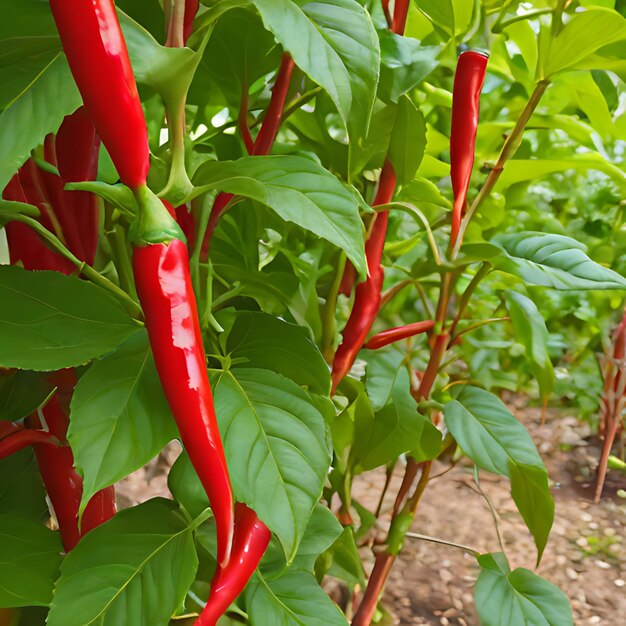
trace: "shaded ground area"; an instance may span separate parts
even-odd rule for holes
[[[594,471],[600,443],[589,436],[588,428],[563,411],[550,411],[544,426],[540,425],[539,409],[526,408],[523,398],[509,398],[508,405],[529,430],[549,470],[556,505],[555,524],[538,573],[559,586],[570,597],[576,625],[626,625],[626,500],[617,496],[617,490],[626,488],[626,479],[613,472],[600,505],[592,504]],[[472,587],[479,571],[472,557],[458,549],[409,538],[395,567],[385,597],[385,602],[394,619],[390,623],[409,625],[441,624],[476,625],[478,621],[473,605]],[[475,492],[472,467],[458,464],[453,470],[429,484],[412,530],[419,533],[438,537],[483,551],[498,551],[499,547],[490,510],[482,496]],[[481,472],[481,486],[497,510],[503,543],[512,567],[522,566],[533,569],[536,553],[532,540],[510,498],[508,481]],[[356,495],[366,506],[374,503],[384,480],[383,473],[373,472],[363,478]],[[433,467],[433,476],[444,467]],[[401,469],[396,478],[399,484]]]
[[[509,396],[507,404],[530,431],[549,470],[556,504],[555,524],[538,573],[557,584],[570,597],[576,625],[626,625],[626,500],[616,495],[620,489],[626,490],[626,478],[611,472],[603,500],[599,505],[592,504],[593,472],[599,453],[599,442],[589,435],[588,428],[568,412],[557,410],[549,411],[545,426],[540,426],[539,409],[526,407],[524,398]],[[458,549],[416,539],[407,539],[404,550],[394,568],[384,601],[391,615],[387,623],[409,626],[438,624],[477,625],[478,621],[473,605],[472,587],[479,571],[472,557]],[[482,552],[498,551],[499,547],[491,513],[484,499],[475,490],[472,466],[460,463],[451,471],[431,482],[423,499],[412,531],[470,546]],[[533,542],[510,498],[508,480],[481,473],[481,485],[497,511],[504,546],[512,567],[533,568],[536,553]],[[173,442],[160,457],[119,484],[118,497],[120,506],[128,506],[158,495],[169,497],[165,473],[179,452],[179,445]],[[355,498],[369,508],[375,508],[384,480],[384,472],[374,471],[360,477],[355,487]],[[389,493],[394,495],[402,474],[400,466]],[[433,476],[446,468],[440,465],[433,468]],[[384,504],[391,506],[391,494]]]

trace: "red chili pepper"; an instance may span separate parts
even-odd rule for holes
[[[454,200],[450,246],[453,247],[457,239],[462,218],[465,211],[467,195],[474,161],[475,144],[479,115],[479,107],[480,95],[484,80],[488,58],[485,54],[473,51],[462,52],[458,60],[454,81],[450,146],[451,178]]]
[[[371,338],[364,346],[366,349],[375,350],[400,340],[405,339],[430,330],[435,326],[435,322],[431,320],[428,320],[389,329],[378,334]]]
[[[56,164],[63,184],[96,180],[97,175],[100,141],[93,124],[84,107],[81,107],[73,114],[65,118],[56,136],[55,143]],[[63,201],[56,211],[64,231],[72,221],[79,236],[76,242],[68,240],[68,246],[80,259],[91,265],[93,264],[98,242],[99,210],[98,198],[94,194],[84,191],[63,191]],[[77,248],[79,241],[83,250],[80,254]]]
[[[133,267],[138,295],[146,315],[146,324],[158,372],[167,398],[178,426],[183,444],[206,491],[216,520],[218,544],[218,562],[224,567],[228,561],[233,533],[233,500],[227,467],[214,409],[213,399],[209,382],[195,298],[190,277],[187,247],[180,239],[172,239],[166,242],[134,247]]]
[[[391,29],[395,34],[403,35],[404,33],[409,7],[409,0],[396,0],[394,6],[394,11]]]
[[[199,8],[199,0],[186,0],[185,5],[185,10],[183,31],[184,41],[186,43],[193,30],[193,23],[196,15]]]
[[[254,142],[253,155],[266,155],[270,152],[279,129],[292,73],[295,65],[289,53],[284,53],[277,74],[269,106],[259,132]],[[219,193],[215,199],[209,219],[202,250],[203,258],[207,257],[211,238],[223,211],[234,195],[227,193]]]
[[[0,439],[0,459],[4,459],[12,454],[25,448],[36,444],[45,445],[54,445],[58,446],[60,442],[50,433],[42,430],[26,429],[22,429]]]
[[[227,610],[232,603],[243,590],[257,567],[266,550],[270,540],[271,534],[267,527],[260,521],[255,512],[242,503],[237,503],[235,513],[235,532],[230,562],[225,568],[218,571],[212,582],[210,595],[206,605],[196,622],[194,626],[215,626],[218,620]]]
[[[375,216],[370,236],[366,244],[365,250],[369,275],[367,279],[356,286],[353,308],[342,334],[343,340],[338,348],[333,361],[331,376],[333,393],[339,383],[349,371],[371,328],[380,308],[382,287],[384,278],[384,273],[381,262],[388,221],[388,211],[381,211]],[[396,174],[390,162],[386,161],[381,173],[378,191],[372,206],[384,205],[392,200],[396,184]]]
[[[74,468],[74,459],[70,446],[59,447],[41,444],[36,444],[34,448],[41,475],[56,516],[65,550],[70,551],[78,542],[81,536],[96,526],[110,519],[115,513],[115,493],[113,487],[108,487],[94,495],[87,506],[83,515],[82,527],[79,528],[78,515],[83,486],[82,479]],[[60,404],[58,394],[54,395],[40,413],[50,434],[62,442],[66,442],[69,421]],[[39,415],[35,414],[30,420],[41,427]]]
[[[51,269],[67,274],[72,273],[75,269],[71,263],[45,246],[33,230],[23,223],[15,222],[8,222],[5,227],[9,251],[10,260],[12,264],[21,264],[26,270],[36,270]],[[38,207],[41,212],[39,220],[48,230],[55,231],[46,208],[47,204],[38,187],[30,183],[30,167],[35,165],[29,160],[11,180],[3,192],[3,198],[7,200],[29,203]]]
[[[83,99],[85,107],[110,155],[123,183],[135,189],[145,184],[149,166],[149,151],[146,124],[128,54],[112,0],[94,0],[78,2],[74,0],[50,0],[50,5],[70,68]]]
[[[0,441],[9,436],[17,432],[24,430],[24,427],[20,424],[14,422],[8,421],[0,421]]]
[[[338,293],[339,293],[348,297],[351,295],[354,285],[357,276],[356,269],[350,260],[346,260],[346,262],[343,273]]]
[[[255,140],[254,149],[254,155],[267,155],[270,151],[279,129],[285,102],[290,83],[292,73],[295,66],[292,57],[287,53],[283,53],[281,62],[272,91],[272,96],[259,133]]]

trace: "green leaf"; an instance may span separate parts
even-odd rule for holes
[[[410,393],[410,381],[406,368],[401,367],[393,379],[389,403],[376,412],[374,422],[364,422],[365,429],[357,427],[355,431],[355,437],[364,449],[358,457],[355,472],[367,471],[386,464],[394,460],[402,453],[408,452],[419,461],[435,458],[440,449],[441,435],[429,419],[420,414],[417,409],[417,405]]]
[[[528,432],[497,397],[487,391],[471,386],[465,386],[456,400],[447,403],[444,408],[445,423],[465,453],[481,468],[510,478],[512,496],[522,517],[533,536],[537,547],[539,562],[546,544],[554,516],[554,503],[549,489],[547,472]]]
[[[27,448],[0,460],[0,514],[12,513],[27,517],[35,521],[43,521],[49,518],[48,506],[45,499],[46,493],[40,475],[38,466],[32,448]]]
[[[398,183],[403,185],[412,181],[422,161],[426,146],[426,124],[422,114],[413,103],[409,97],[405,95],[400,98],[395,122],[389,146],[389,157],[394,167]]]
[[[303,570],[313,573],[315,562],[318,557],[333,544],[342,533],[342,528],[336,516],[325,506],[318,503],[313,510],[312,514],[301,542],[296,556],[289,568]],[[264,576],[282,571],[285,567],[284,553],[277,541],[272,540],[263,558],[261,565],[261,570]]]
[[[25,370],[18,370],[0,381],[0,420],[17,421],[27,417],[43,404],[53,388],[43,375]]]
[[[529,284],[564,290],[626,289],[626,279],[615,272],[592,261],[585,252],[586,248],[583,244],[566,236],[536,232],[497,235],[491,242],[503,249],[503,254],[491,259],[492,264],[498,269],[516,276]]]
[[[82,510],[97,491],[116,482],[144,465],[161,451],[166,444],[177,436],[177,431],[156,371],[146,332],[138,333],[112,354],[95,362],[79,380],[72,398],[68,438],[71,445],[77,470],[83,477]]]
[[[186,93],[202,56],[201,52],[196,52],[187,47],[182,48],[168,47],[159,44],[146,29],[121,11],[118,11],[119,20],[128,49],[136,81],[150,86],[172,103],[179,99],[181,95]]]
[[[112,519],[88,533],[64,559],[47,620],[47,626],[83,626],[90,624],[113,626],[124,624],[149,624],[153,626],[167,626],[171,617],[182,603],[195,575],[198,563],[191,530],[173,502],[156,498],[132,508],[121,511]]]
[[[320,0],[316,3],[305,0],[252,0],[267,27],[274,34],[285,50],[291,54],[297,66],[330,95],[354,141],[366,134],[374,103],[379,74],[380,54],[378,38],[368,13],[356,0]]]
[[[41,371],[56,370],[80,365],[112,351],[140,328],[117,302],[104,290],[75,276],[64,276],[58,272],[48,271],[30,272],[13,266],[0,266],[0,301],[3,305],[0,309],[0,366]]]
[[[308,387],[314,392],[328,395],[330,388],[330,378],[329,369],[317,346],[312,341],[306,329],[262,312],[244,311],[238,314],[227,340],[226,349],[237,362],[237,368],[247,367],[271,370],[291,379],[299,385]]]
[[[389,30],[379,31],[381,50],[381,67],[379,89],[379,96],[386,100],[397,103],[400,97],[414,88],[436,68],[438,64],[436,58],[440,49],[436,46],[425,46],[419,41],[410,37],[397,35]]]
[[[24,91],[59,52],[60,44],[52,16],[47,3],[31,0],[4,0],[0,6],[0,82],[2,89],[0,96],[0,110],[7,106]]]
[[[296,156],[256,156],[240,158],[236,161],[206,162],[199,168],[194,177],[194,185],[201,187],[195,191],[199,194],[215,189],[251,198],[273,209],[283,220],[294,223],[342,248],[361,274],[365,276],[366,270],[362,221],[358,213],[364,202],[357,193],[346,188],[329,172],[312,159]]]
[[[626,19],[614,10],[601,8],[594,8],[581,12],[575,13],[556,38],[547,38],[540,42],[546,44],[540,47],[540,66],[542,70],[542,77],[549,77],[559,72],[564,71],[580,63],[604,46],[626,39]]]
[[[212,80],[225,97],[230,106],[240,107],[243,87],[247,90],[260,78],[278,68],[280,61],[280,49],[276,44],[273,35],[264,28],[259,15],[249,10],[234,10],[225,15],[217,23],[204,53],[204,58],[198,73],[206,73],[207,79]],[[213,61],[217,58],[221,59],[218,64]],[[203,93],[201,97],[206,99],[207,94]]]
[[[270,624],[285,626],[347,626],[348,622],[338,608],[321,588],[312,574],[288,568],[284,575],[274,580],[266,581],[258,573],[246,588],[245,597],[246,606],[251,626],[266,626]]]
[[[547,399],[553,389],[555,380],[553,367],[548,352],[549,334],[544,319],[533,301],[518,292],[507,290],[505,294],[509,312],[517,341],[525,347],[526,355],[532,371],[539,385],[541,396]]]
[[[621,168],[607,160],[600,154],[593,152],[586,152],[567,159],[513,159],[508,162],[495,188],[496,191],[501,191],[516,183],[539,179],[554,173],[572,170],[586,173],[590,170],[596,170],[607,174],[618,187],[622,193],[626,194],[626,174]],[[574,118],[567,116],[562,116],[567,125],[565,130],[570,130]]]
[[[524,568],[517,568],[511,571],[504,553],[483,554],[477,558],[481,571],[474,590],[476,608],[483,626],[530,626],[573,626],[572,612],[566,595],[555,585]]]
[[[206,492],[186,452],[183,450],[173,465],[168,475],[168,487],[176,500],[188,513],[192,519],[197,518],[206,508],[210,506]]]
[[[331,564],[327,574],[345,581],[350,585],[365,585],[365,574],[362,563],[355,540],[354,531],[352,527],[349,526],[344,528],[342,533],[329,549],[328,552],[331,560]]]
[[[390,401],[393,388],[396,386],[396,381],[401,369],[404,358],[404,354],[400,350],[392,349],[374,351],[367,356],[367,374],[365,383],[367,394],[371,402],[372,410],[379,411]]]
[[[0,516],[0,536],[2,540],[2,566],[0,570],[0,607],[47,606],[52,598],[52,593],[60,562],[63,549],[59,535],[43,525],[14,513]]]
[[[417,6],[433,23],[443,29],[448,35],[453,36],[455,32],[454,7],[451,0],[414,0]]]
[[[81,106],[82,100],[77,89],[64,56],[59,54],[53,58],[12,104],[0,114],[0,189],[4,189],[11,178],[29,157],[31,150],[43,142],[46,135],[57,131],[65,117]]]
[[[234,371],[217,372],[212,376],[216,410],[222,435],[232,483],[237,499],[248,504],[278,537],[289,562],[294,558],[313,509],[321,494],[323,483],[330,464],[330,454],[327,446],[325,418],[306,393],[291,381],[271,371],[241,368]]]

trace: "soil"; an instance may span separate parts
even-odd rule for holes
[[[553,582],[566,593],[571,603],[576,626],[597,625],[626,626],[626,476],[610,471],[602,501],[597,505],[592,503],[594,474],[601,443],[590,435],[589,427],[565,410],[549,410],[545,424],[541,426],[539,409],[527,406],[524,397],[509,396],[506,400],[509,407],[529,430],[548,468],[556,507],[555,520],[550,539],[537,573]],[[404,549],[392,571],[383,602],[388,613],[384,623],[411,626],[435,624],[473,626],[479,624],[473,604],[472,588],[479,572],[475,559],[463,550],[415,538],[407,538]],[[476,491],[471,464],[462,462],[444,475],[431,481],[422,500],[412,531],[468,546],[481,552],[500,551],[492,514],[484,498]],[[511,499],[508,480],[481,472],[481,486],[497,513],[500,533],[511,567],[535,568],[536,551],[533,542]],[[165,474],[181,448],[172,442],[156,460],[118,484],[118,501],[121,507],[130,506],[155,496],[170,497]],[[385,478],[384,471],[373,471],[359,477],[354,490],[354,498],[368,508],[375,509]],[[383,508],[390,508],[404,469],[398,465]],[[372,565],[371,551],[364,547],[363,554],[368,568]],[[447,466],[434,464],[432,477],[442,472]]]

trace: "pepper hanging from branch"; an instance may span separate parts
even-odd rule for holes
[[[146,124],[125,43],[112,0],[94,0],[88,3],[77,3],[72,0],[50,0],[51,7],[68,61],[86,108],[124,183],[131,188],[137,197],[139,211],[134,231],[133,271],[159,376],[180,432],[182,441],[206,491],[216,520],[218,547],[218,561],[223,567],[228,562],[233,534],[233,500],[229,477],[213,404],[194,293],[191,284],[187,251],[182,232],[162,203],[145,185],[150,162]]]

